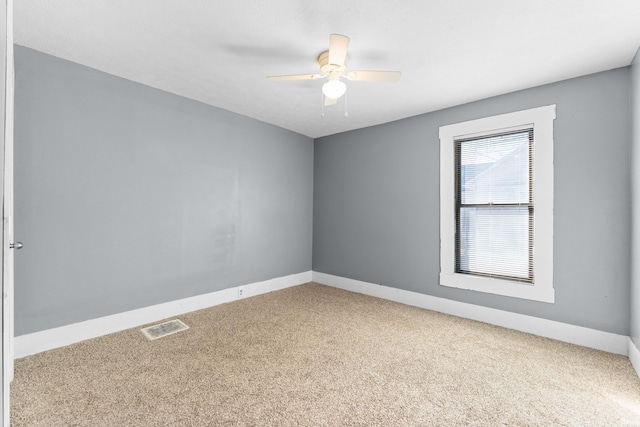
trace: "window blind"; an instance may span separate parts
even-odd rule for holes
[[[503,278],[533,283],[533,237],[534,219],[533,175],[533,128],[521,130],[459,140],[455,140],[456,206],[456,272],[461,273]]]

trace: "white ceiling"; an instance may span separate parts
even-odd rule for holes
[[[14,5],[15,40],[17,44],[295,131],[313,138],[382,123],[525,88],[628,65],[640,46],[640,0],[225,0],[15,0]],[[350,36],[349,69],[402,70],[400,83],[348,82],[348,118],[342,103],[326,109],[322,118],[321,97],[322,80],[286,82],[267,82],[266,75],[317,73],[316,57],[327,49],[330,32]]]

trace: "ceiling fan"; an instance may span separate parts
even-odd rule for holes
[[[347,53],[350,39],[346,36],[338,34],[331,34],[329,40],[329,50],[320,54],[317,60],[321,73],[311,74],[283,75],[275,76],[267,76],[268,80],[276,81],[299,80],[311,80],[327,78],[329,80],[322,86],[322,91],[324,95],[324,106],[336,104],[338,99],[345,94],[347,86],[340,78],[356,81],[389,82],[395,82],[399,81],[401,74],[399,71],[375,71],[363,70],[347,72]]]

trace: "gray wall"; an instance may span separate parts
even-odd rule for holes
[[[16,256],[15,323],[16,336],[234,286],[311,270],[313,140],[285,130],[116,77],[16,45],[15,198],[16,238],[26,245]]]
[[[313,267],[316,271],[455,300],[554,320],[625,335],[629,334],[630,248],[629,68],[622,68],[492,98],[383,125],[317,139],[315,145]],[[554,138],[555,187],[554,194],[554,286],[556,290],[556,304],[548,304],[439,286],[439,126],[548,104],[557,104]]]
[[[640,347],[640,51],[639,49],[630,68],[631,114],[631,134],[632,188],[631,196],[632,202],[632,243],[631,252],[632,256],[631,269],[631,322],[630,335],[636,347]]]
[[[378,126],[322,138],[314,142],[304,136],[17,46],[16,51],[16,157],[15,162],[16,238],[26,244],[16,257],[16,336],[243,284],[310,270],[313,238],[313,270],[456,300],[546,318],[620,334],[629,334],[631,218],[630,102],[632,93],[636,119],[640,110],[638,57],[633,66],[522,91]],[[554,267],[556,304],[547,304],[439,286],[439,126],[554,103],[558,105],[555,126],[555,220]],[[640,309],[640,282],[634,274],[632,298],[634,311]],[[634,156],[640,160],[638,121],[633,120]],[[635,202],[640,201],[640,173],[633,176]],[[633,317],[631,333],[639,344],[640,319]],[[633,248],[640,248],[640,232],[636,231]]]

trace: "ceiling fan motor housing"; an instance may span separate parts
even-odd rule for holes
[[[318,58],[318,62],[320,69],[321,74],[324,76],[328,76],[337,74],[341,76],[346,74],[347,67],[347,62],[349,58],[345,57],[344,64],[329,64],[329,51],[324,51]]]

